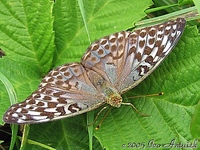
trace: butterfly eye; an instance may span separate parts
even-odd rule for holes
[[[104,84],[104,81],[102,80],[98,80],[96,83],[97,86],[100,86]]]

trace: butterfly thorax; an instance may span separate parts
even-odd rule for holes
[[[89,72],[88,70],[88,75],[91,82],[100,93],[102,93],[105,98],[105,102],[109,104],[114,107],[120,107],[122,102],[122,98],[121,96],[115,88],[111,86],[111,84],[105,79],[100,75],[95,72],[90,70]]]

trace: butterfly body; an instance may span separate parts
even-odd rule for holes
[[[121,95],[136,86],[155,70],[158,65],[162,62],[171,51],[178,41],[184,29],[186,21],[182,18],[177,18],[176,20],[172,20],[164,23],[137,30],[133,32],[127,31],[122,31],[102,38],[91,44],[82,58],[80,63],[65,64],[49,72],[47,76],[42,81],[37,90],[30,95],[26,100],[20,103],[12,105],[6,112],[3,119],[6,123],[27,124],[46,122],[48,121],[60,119],[73,116],[90,111],[106,103],[107,103],[115,107],[120,107],[123,102]]]
[[[109,82],[100,75],[95,72],[96,71],[90,70],[88,72],[88,76],[91,82],[99,92],[103,94],[102,96],[104,97],[105,103],[107,103],[114,107],[120,107],[122,101],[122,97],[121,96],[115,88],[113,87],[112,86]]]

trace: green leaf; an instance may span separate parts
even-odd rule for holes
[[[19,101],[23,100],[32,92],[36,89],[39,83],[40,79],[43,74],[48,72],[52,65],[54,50],[53,43],[54,39],[53,26],[53,18],[51,13],[52,9],[52,4],[48,0],[42,1],[37,1],[31,2],[25,0],[21,2],[14,0],[7,1],[1,1],[0,4],[1,13],[0,14],[1,21],[0,22],[0,47],[5,53],[7,55],[0,59],[0,72],[6,76],[13,85],[16,91]],[[8,97],[4,87],[0,84],[0,97],[1,103],[4,113],[6,109],[10,105]],[[3,112],[1,112],[0,116],[2,116]]]
[[[200,116],[199,118],[200,114],[200,100],[195,109],[195,111],[192,119],[191,126],[191,133],[194,138],[200,139]]]
[[[125,30],[129,28],[133,27],[134,23],[136,22],[145,16],[144,10],[148,8],[152,4],[150,0],[145,1],[145,2],[137,0],[139,2],[134,2],[131,0],[126,0],[122,1],[118,0],[110,1],[112,0],[103,0],[99,1],[93,0],[84,0],[85,15],[87,20],[87,24],[90,35],[92,41],[96,40],[101,37],[111,34],[118,31]],[[54,24],[55,34],[56,56],[54,62],[55,66],[61,65],[67,62],[80,61],[81,57],[89,46],[90,45],[90,41],[87,36],[86,30],[82,19],[80,9],[77,1],[64,0],[60,0],[55,2],[54,13],[55,20]]]
[[[165,144],[170,143],[174,138],[176,142],[186,141],[191,142],[194,140],[190,132],[189,128],[195,105],[197,104],[200,96],[198,92],[200,83],[198,74],[200,70],[199,65],[199,52],[198,47],[200,38],[195,27],[187,27],[180,41],[177,46],[169,56],[155,72],[134,89],[123,95],[124,101],[128,101],[134,104],[138,110],[145,114],[151,115],[145,118],[127,106],[121,106],[119,109],[113,108],[98,131],[94,131],[93,144],[93,149],[120,149],[124,146],[128,146],[128,143],[144,143],[146,147],[149,141],[153,140],[159,144]],[[31,1],[1,0],[0,5],[0,47],[7,55],[0,59],[0,71],[9,79],[16,91],[19,102],[27,98],[37,87],[41,80],[41,76],[48,72],[50,68],[58,66],[68,62],[81,61],[79,60],[90,44],[80,12],[77,1],[63,0],[56,0],[55,4],[46,0],[40,1]],[[152,4],[150,0],[143,1],[139,0],[133,2],[132,0],[112,0],[90,1],[84,0],[83,2],[87,24],[92,41],[115,32],[133,27],[133,24],[145,17],[144,11]],[[89,142],[86,119],[86,114],[82,114],[71,118],[40,124],[30,125],[30,129],[26,145],[26,149],[42,149],[51,147],[55,149],[89,149]],[[10,105],[6,91],[4,87],[0,84],[0,101],[2,107],[1,118],[6,110]],[[163,96],[138,98],[134,100],[127,98],[136,95],[141,95],[162,92],[166,93]],[[101,114],[96,122],[95,126],[101,121],[103,114]],[[99,112],[101,108],[95,110],[95,115]]]
[[[178,3],[181,5],[187,4],[188,5],[193,5],[193,0],[178,0]]]
[[[1,34],[0,40],[1,48],[5,51],[7,56],[11,59],[16,62],[22,62],[31,64],[31,66],[36,66],[41,73],[46,73],[50,69],[52,61],[53,48],[53,44],[54,36],[52,28],[53,28],[53,19],[51,15],[52,4],[48,0],[42,1],[36,0],[38,1],[31,2],[25,0],[21,2],[13,0],[7,1],[5,0],[0,3],[1,12],[0,16],[1,20],[0,24]]]
[[[16,102],[16,94],[12,85],[6,77],[0,72],[0,79],[3,84],[5,87],[9,97],[10,98],[10,102],[11,104],[15,104]],[[12,133],[12,135],[9,149],[11,150],[13,149],[16,142],[16,139],[18,131],[18,125],[11,125]]]
[[[197,8],[197,9],[200,14],[200,1],[196,0],[193,0],[194,3],[196,8]]]

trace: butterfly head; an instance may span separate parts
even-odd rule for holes
[[[120,95],[117,93],[113,93],[113,95],[111,95],[111,96],[107,98],[107,103],[114,107],[120,108],[118,107],[120,107],[122,102],[122,98],[121,95]]]

